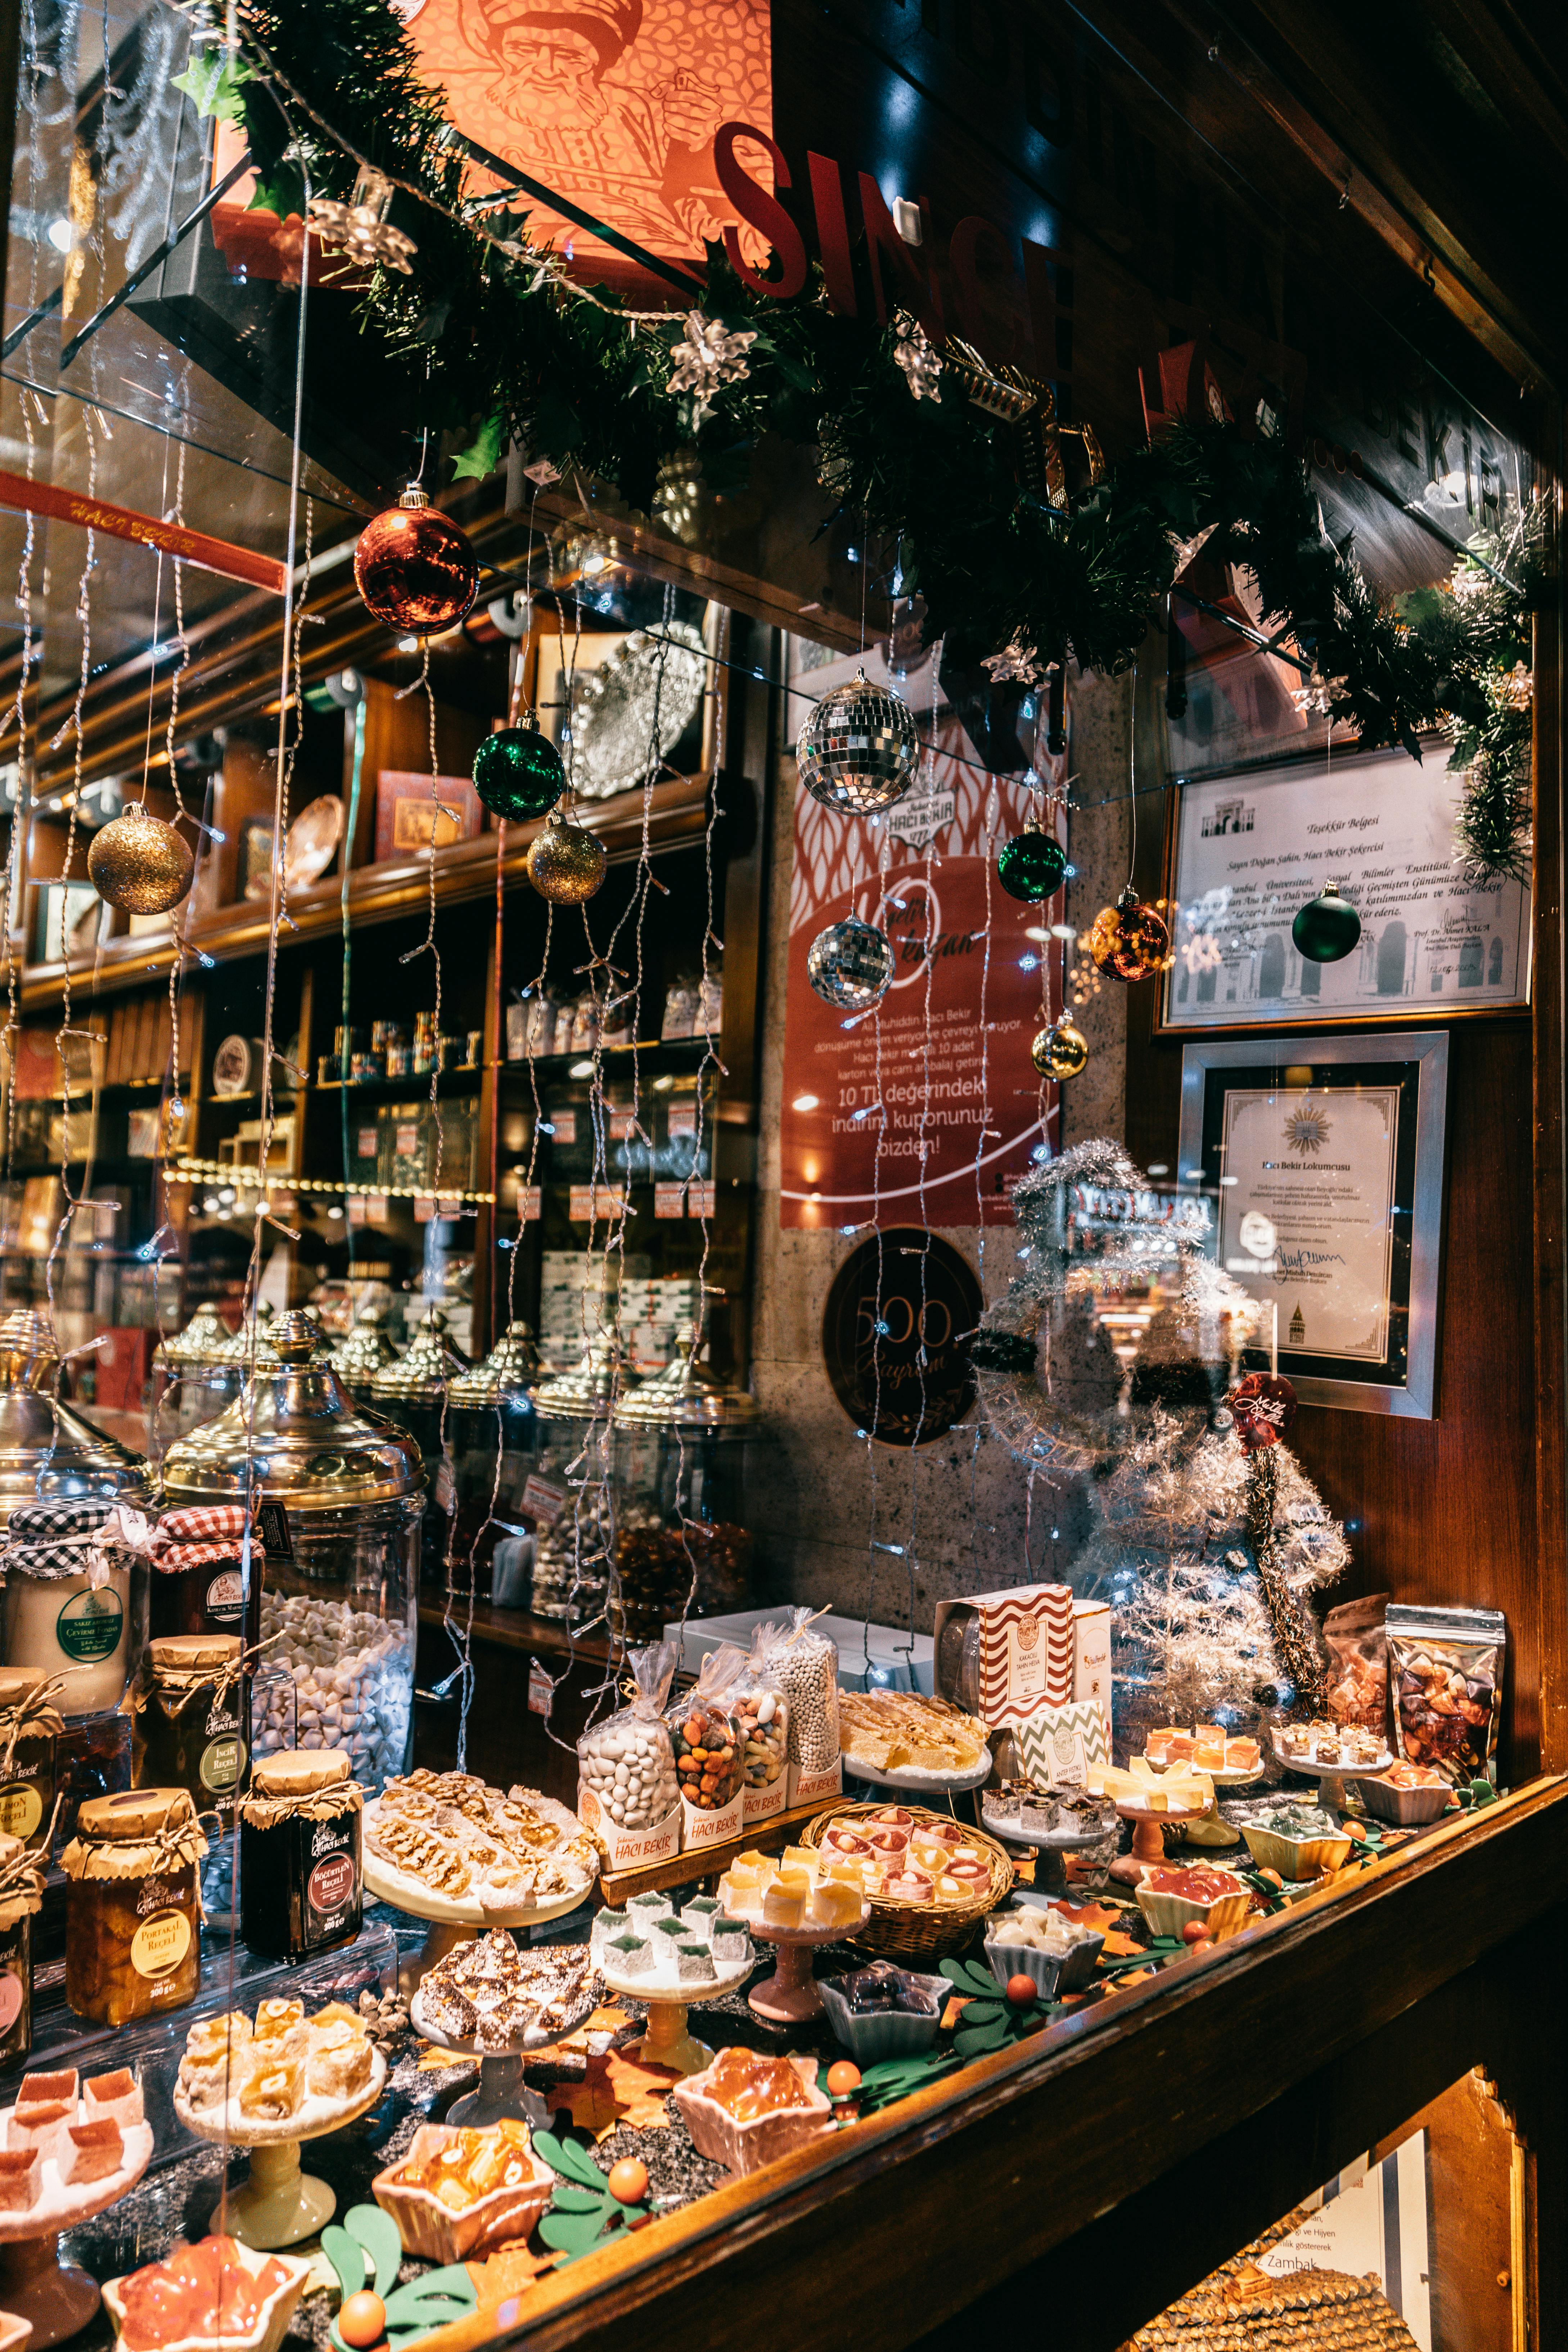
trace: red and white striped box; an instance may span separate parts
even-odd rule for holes
[[[1043,1584],[940,1601],[935,1609],[934,1638],[940,1695],[969,1707],[991,1727],[1016,1724],[1042,1706],[1065,1705],[1072,1699],[1074,1664],[1072,1597],[1070,1587]],[[978,1617],[978,1677],[973,1690],[951,1688],[942,1672],[944,1625],[958,1613]]]

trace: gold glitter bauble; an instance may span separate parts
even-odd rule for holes
[[[605,848],[595,835],[565,818],[556,809],[529,849],[525,864],[529,878],[540,894],[553,904],[570,905],[582,903],[594,896],[601,885],[608,863]]]
[[[1086,1066],[1089,1055],[1088,1042],[1071,1022],[1064,1018],[1037,1033],[1031,1044],[1030,1054],[1033,1066],[1041,1076],[1060,1080],[1075,1076]]]
[[[1153,976],[1163,969],[1169,952],[1170,938],[1167,924],[1154,907],[1139,899],[1131,884],[1122,890],[1114,907],[1103,908],[1096,918],[1087,942],[1096,967],[1124,982],[1131,983]]]
[[[169,911],[185,898],[194,879],[194,854],[184,837],[173,827],[134,803],[95,834],[88,856],[88,876],[102,900],[132,914],[155,914]]]

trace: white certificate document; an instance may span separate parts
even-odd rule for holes
[[[1389,1344],[1394,1170],[1398,1131],[1399,1087],[1372,1084],[1363,1087],[1235,1089],[1225,1094],[1219,1218],[1220,1263],[1255,1297],[1277,1308],[1279,1355],[1293,1353],[1383,1362]]]
[[[1182,786],[1173,891],[1174,961],[1164,983],[1164,1020],[1178,1028],[1449,1013],[1529,1002],[1531,892],[1508,878],[1472,887],[1462,880],[1454,863],[1453,823],[1463,779],[1447,772],[1443,747],[1436,746],[1418,763],[1404,752],[1299,763],[1225,779],[1194,779]],[[1301,958],[1291,939],[1293,918],[1332,880],[1363,923],[1359,944],[1338,962],[1321,964]]]

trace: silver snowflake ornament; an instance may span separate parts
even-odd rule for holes
[[[939,383],[944,363],[918,321],[908,311],[900,310],[893,320],[896,340],[893,359],[904,373],[913,398],[941,399]]]
[[[1042,682],[1055,665],[1041,663],[1035,646],[1023,644],[1016,634],[1004,651],[982,658],[981,667],[986,670],[994,684],[1015,680],[1032,687]]]
[[[728,331],[721,320],[708,319],[695,309],[687,314],[684,334],[671,346],[672,365],[668,385],[669,392],[694,394],[699,421],[710,406],[714,394],[721,387],[749,376],[748,350],[756,338],[756,331]]]

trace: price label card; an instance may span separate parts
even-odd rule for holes
[[[711,1217],[715,1213],[716,1186],[712,1181],[692,1181],[688,1187],[688,1217]]]
[[[534,1519],[537,1525],[547,1528],[554,1526],[569,1498],[569,1491],[533,1473],[527,1478],[521,1502],[521,1513]]]
[[[654,1200],[656,1219],[679,1219],[684,1215],[686,1186],[677,1182],[659,1182],[655,1184]]]
[[[423,1195],[416,1198],[414,1202],[414,1214],[416,1223],[421,1224],[434,1221],[436,1206],[434,1199],[427,1195]]]
[[[697,1107],[694,1103],[671,1103],[668,1115],[668,1133],[671,1138],[694,1135],[697,1131]]]
[[[563,1145],[574,1145],[577,1139],[577,1115],[574,1109],[559,1109],[552,1112],[548,1124],[552,1127],[555,1141]]]
[[[520,1188],[518,1198],[518,1214],[521,1222],[539,1221],[542,1213],[542,1188],[537,1185]]]
[[[552,1679],[539,1660],[531,1658],[529,1665],[528,1692],[527,1703],[529,1711],[541,1717],[549,1717],[553,1689]]]
[[[636,1125],[636,1114],[629,1108],[620,1109],[609,1109],[606,1114],[608,1136],[612,1141],[624,1142],[631,1138]]]

